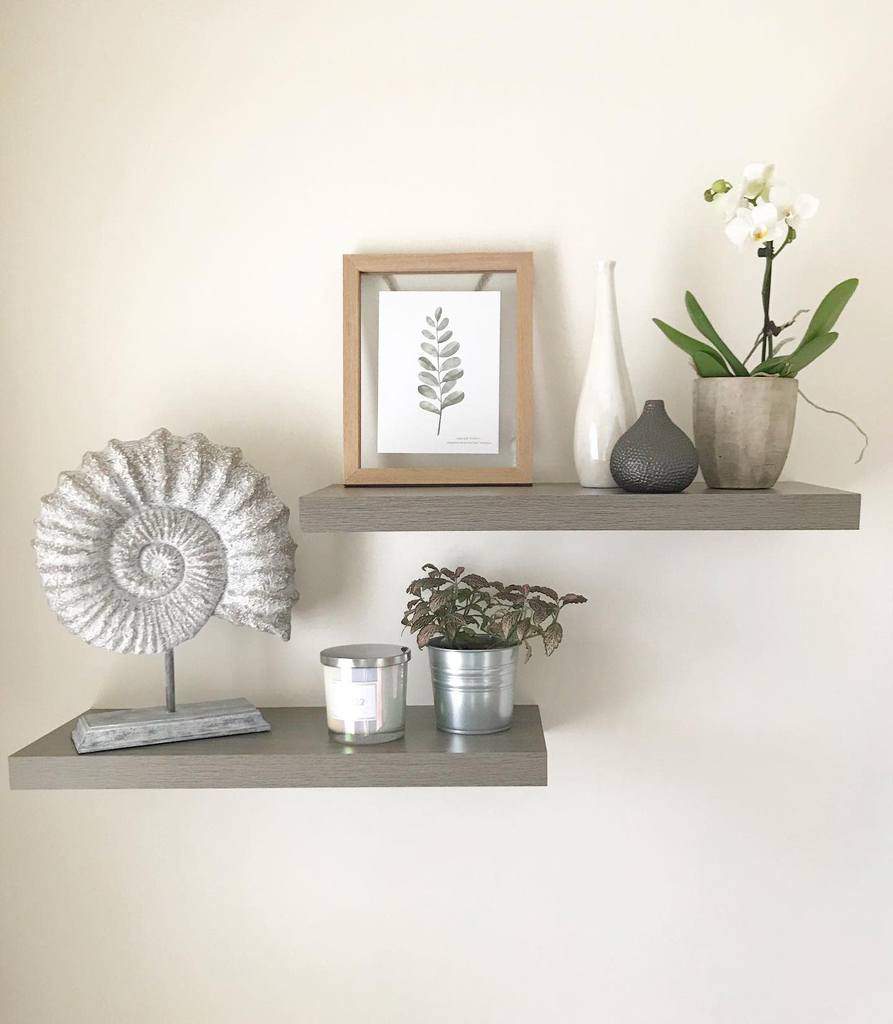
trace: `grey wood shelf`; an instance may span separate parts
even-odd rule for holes
[[[511,730],[488,736],[455,736],[435,730],[432,706],[408,706],[405,738],[381,745],[346,747],[328,738],[324,707],[260,709],[273,729],[268,733],[216,738],[78,755],[70,738],[76,718],[8,757],[10,789],[132,789],[161,788],[184,789],[321,787],[543,786],[547,785],[547,754],[539,709],[537,705],[518,705]]]
[[[332,485],[299,498],[300,527],[305,532],[453,531],[740,530],[850,530],[859,529],[861,494],[799,482],[781,482],[769,490],[712,490],[698,482],[681,494],[633,494],[614,489],[587,489],[574,484],[535,484],[530,486],[388,487]]]

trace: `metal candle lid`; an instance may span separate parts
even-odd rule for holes
[[[387,644],[353,644],[328,648],[320,652],[320,661],[326,667],[346,667],[371,668],[392,666],[406,663],[410,660],[411,654],[409,647]]]

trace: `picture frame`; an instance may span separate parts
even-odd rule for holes
[[[348,254],[343,257],[343,464],[345,485],[504,485],[532,483],[532,341],[533,255],[530,251],[426,254]],[[419,352],[421,383],[410,396],[404,384],[402,392],[415,430],[434,422],[415,410],[419,407],[437,416],[437,434],[447,406],[462,403],[467,391],[471,396],[458,415],[452,408],[447,419],[452,425],[474,413],[475,400],[491,432],[448,442],[458,451],[429,448],[393,447],[377,448],[385,426],[379,423],[378,387],[390,384],[379,369],[379,320],[383,309],[400,308],[423,297],[411,293],[421,291],[435,303],[437,295],[447,295],[447,304],[454,286],[458,302],[472,321],[479,306],[491,319],[478,319],[479,336],[486,344],[465,347],[462,356],[478,358],[487,350],[496,362],[498,395],[486,395],[490,408],[481,405],[481,395],[462,382],[463,391],[434,395],[424,379],[435,385],[441,379],[439,357],[436,382],[424,371],[429,360]],[[422,329],[418,341],[432,355],[434,324],[430,313],[417,323]],[[379,298],[384,292],[408,291],[398,302]],[[383,415],[394,419],[393,401],[382,402]],[[489,291],[490,302],[475,301],[473,295]],[[496,305],[496,338],[492,339],[492,310]],[[381,353],[386,354],[387,335],[381,334]],[[437,346],[453,332],[437,333]],[[419,371],[413,350],[410,373]],[[449,307],[441,299],[435,313]],[[407,365],[408,355],[402,357],[401,374]],[[449,375],[461,377],[465,371],[456,369]],[[458,381],[440,385],[445,391]],[[485,454],[476,454],[475,443]]]

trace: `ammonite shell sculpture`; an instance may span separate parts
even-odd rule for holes
[[[162,429],[134,442],[111,441],[103,451],[85,454],[80,470],[61,473],[57,490],[43,499],[34,542],[38,567],[49,604],[66,627],[92,645],[117,652],[150,654],[163,652],[193,637],[213,615],[289,639],[291,606],[298,599],[294,584],[294,543],[288,531],[289,510],[271,490],[267,478],[242,460],[240,449],[218,446],[199,433],[183,438]]]

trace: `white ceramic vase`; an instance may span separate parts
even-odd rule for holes
[[[585,487],[616,487],[610,471],[610,456],[615,443],[632,425],[635,419],[635,404],[621,340],[614,282],[615,260],[597,260],[596,267],[595,315],[590,355],[576,411],[574,446],[575,464],[580,484]]]

